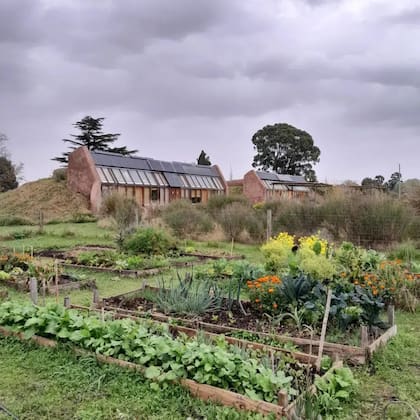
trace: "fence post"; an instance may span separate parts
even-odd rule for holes
[[[389,305],[387,309],[387,311],[388,323],[391,325],[389,326],[394,326],[395,324],[395,316],[394,305]]]
[[[64,299],[64,307],[66,308],[70,308],[71,303],[70,298],[70,296],[65,296]]]
[[[367,348],[369,343],[368,334],[368,330],[366,326],[362,326],[361,329],[361,346],[364,350],[365,349]]]
[[[273,210],[269,209],[267,211],[267,241],[271,238],[272,234],[272,211]]]
[[[30,297],[33,304],[37,305],[38,301],[38,290],[37,279],[35,278],[31,278],[30,281]]]
[[[94,288],[93,291],[93,301],[92,299],[93,306],[96,306],[98,304],[99,300],[99,292],[97,288]]]

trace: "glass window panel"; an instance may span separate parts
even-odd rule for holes
[[[198,181],[201,188],[206,188],[206,186],[204,182],[204,181],[201,176],[198,176],[196,177]]]
[[[208,177],[208,179],[212,189],[218,189],[218,188],[215,182],[213,177]]]
[[[155,174],[154,172],[155,177],[157,180],[160,186],[164,186],[167,185],[166,179],[164,177],[161,173],[156,172]]]
[[[199,188],[200,188],[200,184],[196,176],[195,175],[191,175],[191,179],[192,177],[194,187]]]
[[[115,177],[114,177],[110,168],[103,167],[102,169],[109,183],[115,183],[116,181]]]
[[[128,184],[132,184],[134,183],[131,177],[128,169],[120,169],[121,172],[125,180]]]
[[[108,181],[101,167],[97,167],[97,171],[101,181],[101,183],[108,183]]]
[[[213,178],[213,179],[216,184],[218,189],[222,190],[224,189],[221,183],[218,178]]]
[[[206,187],[210,189],[213,188],[212,184],[210,182],[210,178],[206,176],[204,177],[203,178],[203,179],[206,185]]]
[[[112,168],[111,171],[117,181],[117,183],[124,184],[126,183],[119,169],[115,168]]]
[[[137,172],[139,175],[143,183],[143,185],[150,185],[150,181],[149,180],[146,176],[144,171],[137,171]]]
[[[138,185],[142,185],[143,183],[136,170],[129,170],[130,174],[131,177],[134,183],[134,184]]]
[[[153,185],[158,185],[158,184],[155,178],[153,173],[151,172],[145,172],[145,174],[149,180],[150,184]]]
[[[183,175],[179,175],[180,178],[182,182],[184,187],[189,188],[190,186],[186,178],[187,177]]]
[[[190,187],[191,188],[195,188],[195,185],[193,180],[191,176],[189,175],[185,175],[186,178]]]

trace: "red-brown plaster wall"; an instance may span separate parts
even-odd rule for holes
[[[95,167],[93,159],[88,149],[84,146],[72,152],[69,156],[67,175],[67,184],[70,189],[76,192],[80,193],[90,199],[91,209],[94,212],[98,212],[101,204],[101,184],[100,179]]]
[[[246,197],[254,204],[260,202],[264,202],[266,199],[266,189],[264,185],[260,179],[257,175],[253,169],[244,175],[243,184],[243,192]]]

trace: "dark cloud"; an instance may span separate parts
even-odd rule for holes
[[[387,167],[387,159],[396,160],[395,152],[383,146],[400,138],[402,161],[407,160],[411,177],[420,176],[411,158],[420,148],[416,135],[420,125],[417,113],[420,103],[420,52],[416,41],[420,35],[420,26],[414,24],[420,18],[420,11],[412,1],[300,0],[177,0],[106,0],[98,2],[78,0],[2,0],[0,6],[0,131],[8,134],[13,154],[25,163],[27,178],[35,178],[54,168],[49,158],[62,152],[63,144],[59,141],[72,131],[72,124],[84,115],[105,116],[107,130],[122,133],[121,141],[149,156],[181,160],[194,161],[203,147],[229,176],[230,166],[237,177],[246,171],[252,160],[251,135],[264,125],[277,122],[289,122],[311,133],[321,148],[320,177],[329,179],[358,178],[359,173],[365,173],[359,154],[360,147],[374,151],[380,147],[383,152],[379,158],[368,155],[370,162]],[[42,143],[43,147],[32,150],[28,145]],[[354,158],[360,165],[348,164]]]

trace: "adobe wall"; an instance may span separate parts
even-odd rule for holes
[[[244,175],[243,184],[243,193],[251,202],[253,204],[260,202],[264,202],[266,199],[266,189],[264,185],[260,179],[257,175],[253,169]]]
[[[98,212],[101,204],[101,184],[99,176],[97,173],[93,159],[88,149],[84,146],[73,151],[69,156],[67,175],[67,185],[71,190],[82,194],[90,200],[91,210],[94,212]]]

